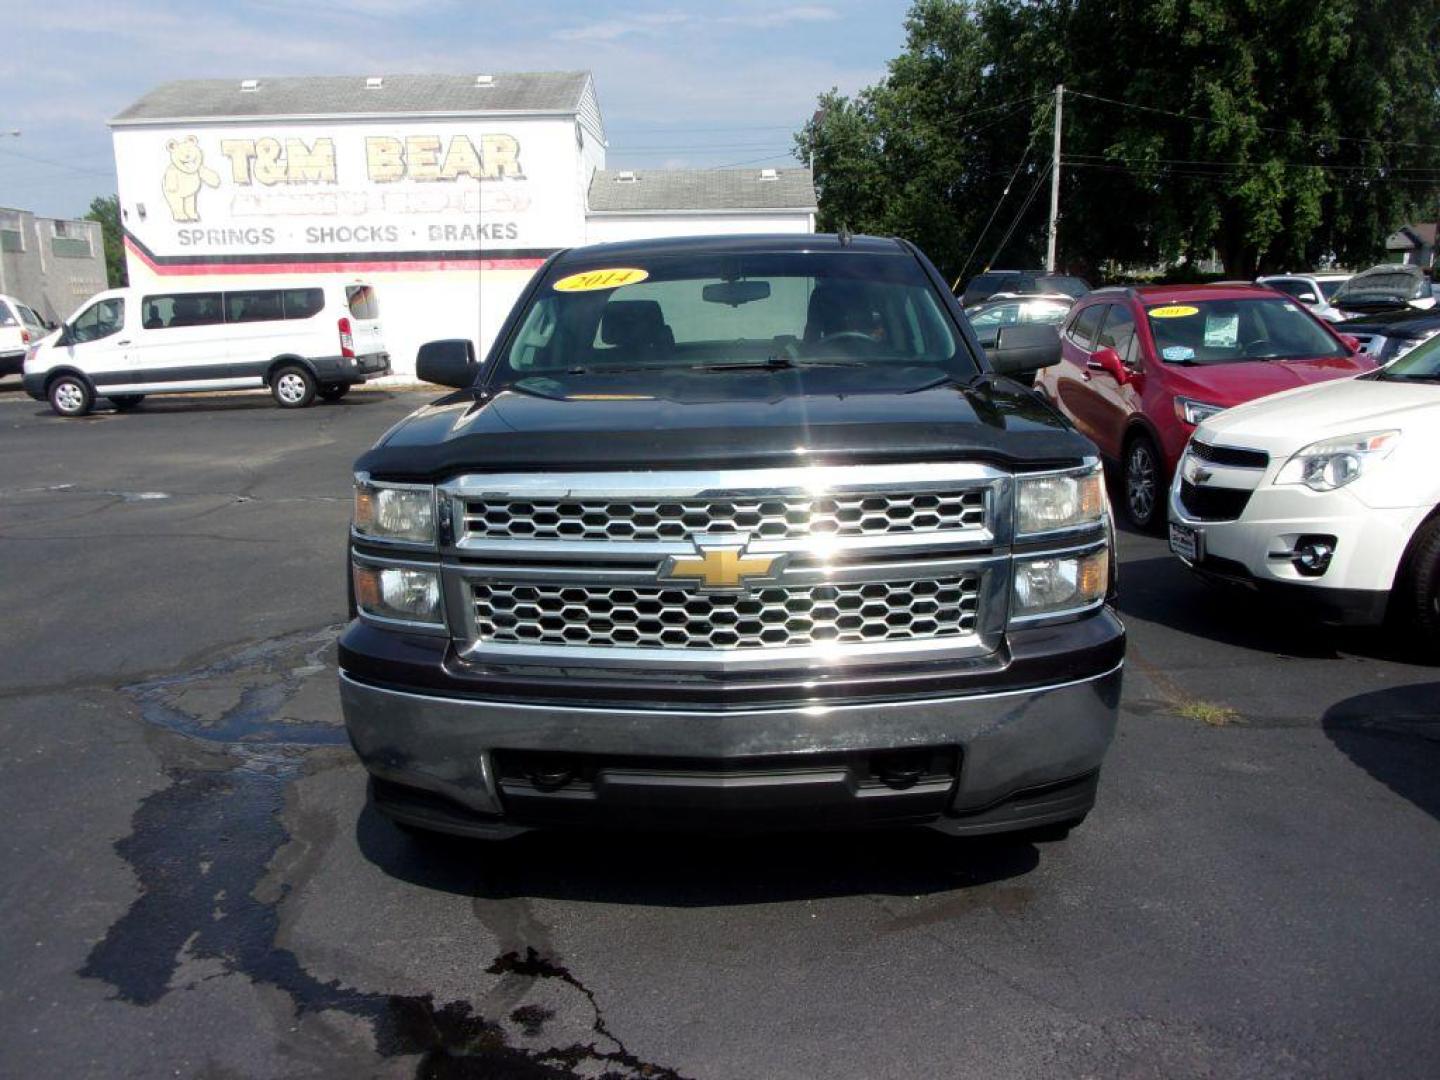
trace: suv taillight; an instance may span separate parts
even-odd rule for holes
[[[22,344],[28,344],[31,340],[31,336],[28,330],[21,328],[21,338]]]
[[[355,358],[354,344],[350,320],[342,316],[338,321],[338,328],[340,341],[341,355],[345,358]]]

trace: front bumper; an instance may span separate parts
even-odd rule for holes
[[[1199,575],[1215,581],[1243,585],[1304,609],[1322,621],[1354,626],[1382,623],[1399,564],[1415,525],[1414,509],[1375,509],[1364,504],[1349,489],[1320,493],[1295,485],[1277,486],[1263,481],[1254,489],[1239,518],[1226,521],[1204,520],[1188,512],[1179,495],[1179,476],[1170,491],[1169,521],[1190,527],[1203,535],[1201,555],[1197,562],[1185,560]],[[1334,555],[1321,576],[1305,576],[1291,557],[1298,540],[1306,536],[1334,537]]]
[[[496,837],[544,825],[777,828],[869,824],[926,824],[953,833],[994,832],[1082,818],[1094,800],[1095,778],[1115,728],[1123,674],[1117,657],[1105,669],[1042,685],[931,697],[844,703],[800,703],[770,707],[645,708],[637,705],[534,704],[386,685],[341,668],[341,701],[352,744],[374,779],[377,806],[401,821],[449,832]],[[585,778],[550,791],[525,775],[535,761]],[[923,761],[910,783],[875,782],[888,761]],[[1123,630],[1108,611],[1090,621],[1107,620],[1123,646]]]

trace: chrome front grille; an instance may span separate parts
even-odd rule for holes
[[[474,618],[480,644],[491,643],[611,648],[620,647],[722,651],[964,637],[976,632],[980,587],[979,575],[968,574],[946,578],[860,583],[830,583],[798,587],[764,587],[745,594],[708,594],[688,588],[580,586],[484,582],[473,585]]]
[[[550,540],[658,542],[683,541],[698,534],[743,534],[755,539],[797,539],[811,536],[852,537],[983,529],[987,520],[987,489],[974,487],[921,492],[837,493],[823,495],[741,495],[701,499],[518,499],[502,496],[463,500],[463,538],[514,540]]]

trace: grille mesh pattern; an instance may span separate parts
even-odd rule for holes
[[[911,494],[839,494],[822,497],[782,496],[687,500],[562,500],[466,499],[464,523],[466,534],[472,538],[657,542],[681,541],[697,533],[746,534],[758,539],[790,539],[814,535],[861,536],[982,528],[986,520],[986,493],[980,488]]]
[[[475,617],[481,641],[543,645],[723,650],[805,646],[822,643],[860,643],[962,636],[975,631],[979,578],[966,576],[908,582],[832,584],[795,588],[767,587],[745,595],[709,595],[678,587],[586,587],[489,583],[474,585]]]

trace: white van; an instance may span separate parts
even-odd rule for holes
[[[55,332],[29,348],[24,360],[23,385],[30,397],[47,401],[63,417],[83,416],[101,395],[120,409],[132,408],[148,394],[243,389],[268,387],[280,407],[299,408],[310,405],[317,396],[336,401],[353,385],[390,373],[389,355],[384,349],[375,291],[369,284],[336,282],[321,285],[217,290],[125,288],[98,293]]]

